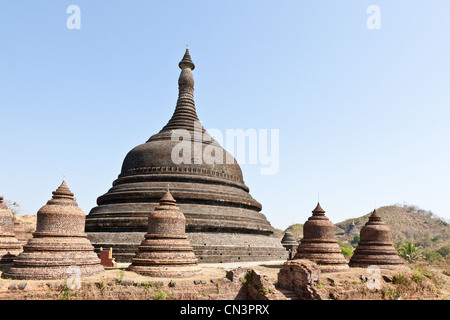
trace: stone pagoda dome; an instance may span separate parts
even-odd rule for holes
[[[172,117],[160,132],[150,137],[147,142],[132,149],[125,157],[121,172],[111,189],[97,200],[98,206],[92,209],[87,217],[86,230],[97,251],[100,247],[113,247],[117,262],[130,262],[143,238],[147,230],[149,214],[153,212],[168,183],[173,195],[186,218],[186,230],[189,239],[200,262],[217,262],[278,260],[286,258],[286,253],[279,240],[269,236],[275,231],[261,211],[262,207],[249,193],[249,188],[245,185],[240,167],[232,155],[223,149],[206,131],[201,124],[197,115],[194,99],[194,80],[192,71],[195,67],[187,48],[185,54],[179,65],[181,72],[178,82],[179,94],[175,110]],[[172,159],[172,154],[180,144],[179,134],[183,136],[183,143],[191,149],[191,154],[181,153],[184,159],[181,163]],[[206,161],[200,154],[213,154],[217,161]],[[177,137],[171,138],[174,133]]]
[[[338,244],[335,235],[335,229],[333,223],[325,216],[325,212],[318,202],[315,209],[312,211],[313,215],[305,223],[303,227],[303,237],[297,249],[297,253],[293,260],[302,259],[310,260],[318,264],[320,268],[323,272],[330,272],[348,269],[348,262],[344,257]]]
[[[22,251],[22,247],[19,241],[15,236],[14,231],[14,217],[12,213],[3,202],[5,201],[1,195],[0,198],[0,264],[8,264],[12,263],[13,259]]]
[[[53,192],[53,197],[37,212],[37,226],[33,236],[23,248],[23,252],[16,258],[8,271],[3,275],[7,278],[36,280],[43,279],[61,279],[68,278],[74,275],[85,276],[95,274],[104,270],[94,249],[84,232],[85,224],[85,215],[73,198],[74,194],[69,189],[64,180],[59,188]]]
[[[185,231],[186,220],[176,203],[169,190],[166,193],[161,199],[154,212],[149,215],[148,222],[148,231],[143,241],[139,247],[137,255],[132,259],[132,263],[127,269],[136,272],[142,275],[157,277],[188,277],[201,274],[201,270],[198,266],[198,261],[188,240]]]
[[[404,264],[398,255],[390,239],[391,232],[388,226],[383,223],[379,214],[374,210],[365,226],[360,229],[360,241],[351,258],[349,263],[350,267],[367,267],[371,265],[376,265],[381,268],[386,269],[395,269]]]
[[[298,243],[292,233],[288,231],[287,230],[284,234],[283,238],[282,238],[281,242],[283,246],[287,246],[298,245]]]

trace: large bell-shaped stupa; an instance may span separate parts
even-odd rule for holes
[[[186,231],[189,239],[200,262],[261,261],[287,259],[287,253],[278,239],[270,236],[274,230],[261,211],[262,207],[249,193],[249,188],[245,185],[240,167],[232,155],[227,152],[214,140],[208,134],[201,124],[197,115],[194,100],[194,81],[192,71],[195,67],[187,50],[179,65],[181,72],[179,79],[179,96],[173,116],[162,130],[150,138],[147,142],[136,147],[129,152],[124,160],[121,172],[111,189],[97,200],[98,206],[92,209],[86,219],[86,231],[97,250],[101,247],[112,248],[117,261],[122,262],[130,262],[147,231],[149,214],[153,212],[159,200],[165,194],[168,183],[173,195],[186,218]]]

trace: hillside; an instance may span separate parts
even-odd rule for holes
[[[284,233],[284,232],[288,231],[292,233],[295,238],[295,239],[300,240],[303,236],[303,224],[297,223],[299,224],[294,224],[289,226],[286,230],[281,233],[281,238],[283,237]]]
[[[418,244],[424,248],[429,249],[435,249],[450,244],[450,227],[449,223],[438,217],[429,211],[423,210],[415,206],[409,205],[392,205],[378,208],[377,211],[382,217],[382,221],[390,227],[391,231],[391,238],[394,244],[396,245],[402,242],[410,241]],[[356,218],[343,221],[335,224],[336,228],[336,233],[341,240],[352,240],[354,236],[347,233],[352,222],[354,222],[357,234],[363,225],[367,222],[371,212],[363,216]]]
[[[450,227],[449,223],[433,214],[432,212],[424,210],[412,205],[392,205],[378,208],[377,212],[381,215],[383,222],[387,224],[391,230],[391,238],[394,244],[396,245],[409,241],[417,243],[425,249],[436,249],[441,247],[450,245]],[[372,212],[370,212],[362,216],[346,220],[335,224],[335,232],[338,238],[342,242],[350,242],[353,238],[355,234],[359,234],[360,230],[368,220],[368,218]],[[299,224],[290,225],[285,231],[291,231],[298,240],[302,237],[303,229],[303,224]]]

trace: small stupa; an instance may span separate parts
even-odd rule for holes
[[[8,271],[3,276],[7,278],[34,280],[47,279],[62,279],[74,276],[85,276],[95,274],[104,270],[94,249],[84,232],[85,222],[85,215],[74,199],[74,195],[69,189],[64,180],[58,189],[53,192],[53,197],[37,212],[37,226],[33,236],[23,248],[23,252],[16,258]]]
[[[360,241],[351,258],[349,263],[350,267],[367,267],[371,265],[375,265],[383,269],[396,269],[402,265],[403,263],[389,238],[391,233],[389,227],[383,223],[379,214],[374,210],[365,226],[361,228],[360,235]]]
[[[14,231],[14,217],[12,213],[4,203],[3,204],[4,200],[2,196],[0,196],[0,265],[5,264],[11,264],[14,258],[21,252],[22,248],[21,244],[15,236]]]
[[[325,212],[318,202],[315,209],[312,211],[313,215],[305,223],[303,227],[303,237],[297,250],[294,260],[299,259],[305,259],[310,260],[318,264],[322,272],[331,272],[348,269],[348,264],[342,253],[335,236],[335,229],[333,223],[325,216]]]
[[[159,205],[155,208],[154,212],[150,213],[148,220],[148,231],[144,239],[138,249],[136,256],[132,259],[132,263],[127,269],[143,275],[157,277],[188,277],[201,274],[201,270],[198,266],[198,260],[194,253],[193,248],[189,242],[185,231],[186,219],[184,215],[180,210],[167,186],[167,191],[159,201]]]
[[[281,241],[281,243],[285,249],[289,252],[289,260],[293,258],[292,257],[295,253],[297,249],[298,245],[298,243],[292,233],[288,231],[286,231]]]

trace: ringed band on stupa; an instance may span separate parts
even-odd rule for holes
[[[149,214],[153,212],[168,183],[172,194],[186,218],[186,232],[199,262],[221,262],[246,261],[283,260],[287,258],[287,253],[278,239],[270,236],[275,231],[261,211],[262,207],[249,193],[249,188],[245,185],[241,169],[236,160],[213,139],[194,140],[194,132],[210,137],[201,124],[197,115],[194,99],[194,80],[192,71],[196,68],[187,49],[179,65],[181,72],[178,82],[179,92],[175,110],[171,118],[160,132],[150,137],[147,142],[136,147],[129,152],[124,160],[121,172],[109,191],[97,199],[98,206],[92,209],[86,219],[86,231],[97,252],[100,247],[113,248],[117,262],[130,262],[146,234]],[[172,150],[180,141],[172,141],[172,132],[178,129],[183,129],[190,133],[192,150],[200,145],[203,152],[207,149],[223,156],[223,162],[208,164],[202,159],[200,164],[192,153],[190,163],[175,164],[171,159]]]

